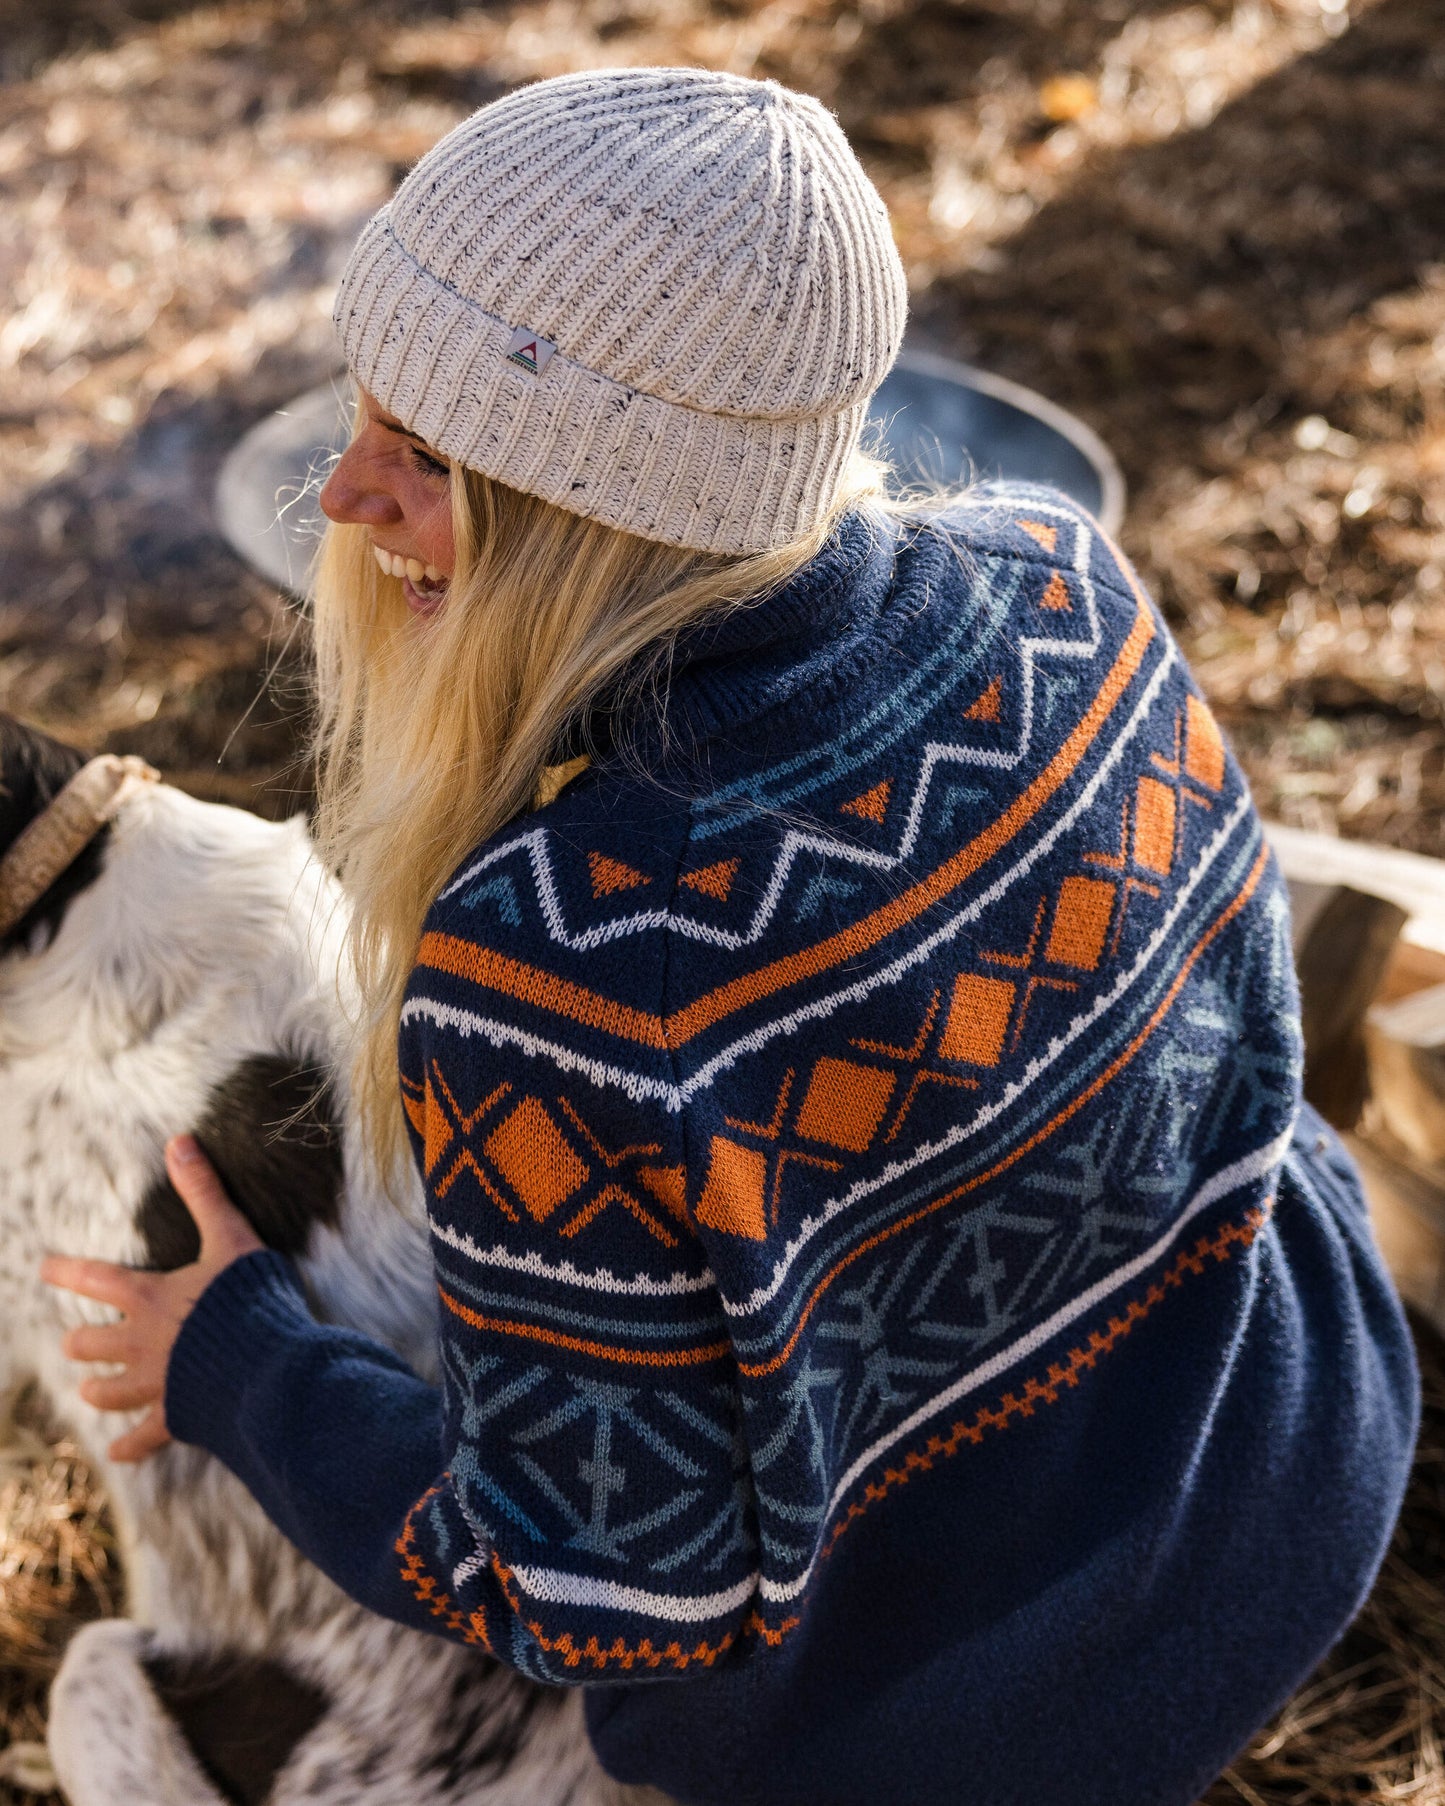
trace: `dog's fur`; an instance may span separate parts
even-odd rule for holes
[[[342,1046],[343,902],[314,858],[301,821],[277,826],[157,784],[138,797],[0,947],[0,1390],[36,1382],[102,1474],[122,1536],[130,1617],[86,1627],[71,1643],[51,1695],[50,1756],[72,1806],[216,1806],[222,1801],[382,1806],[599,1806],[633,1798],[603,1778],[583,1734],[579,1695],[538,1688],[472,1650],[393,1625],[351,1603],[280,1536],[237,1480],[199,1449],[172,1445],[137,1467],[110,1464],[103,1451],[127,1420],[86,1406],[76,1392],[84,1370],[59,1354],[64,1329],[107,1313],[40,1284],[36,1270],[45,1251],[169,1268],[194,1257],[195,1228],[163,1174],[162,1145],[174,1132],[194,1131],[266,1241],[297,1257],[314,1310],[384,1341],[427,1378],[434,1374],[434,1293],[419,1197],[409,1177],[393,1203],[368,1170],[348,1107]],[[80,756],[0,715],[0,853],[79,765]]]

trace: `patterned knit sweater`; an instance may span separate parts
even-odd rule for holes
[[[931,526],[856,514],[785,591],[693,634],[677,655],[664,717],[469,857],[431,909],[403,1016],[401,1083],[430,1209],[444,1380],[437,1394],[359,1336],[311,1322],[287,1263],[268,1253],[237,1262],[207,1291],[176,1344],[166,1402],[173,1431],[220,1454],[303,1550],[363,1602],[557,1683],[590,1684],[589,1729],[610,1771],[698,1802],[1190,1801],[1309,1669],[1361,1601],[1383,1550],[1407,1468],[1415,1406],[1413,1364],[1348,1165],[1316,1117],[1299,1118],[1300,1049],[1286,898],[1239,774],[1160,619],[1098,527],[1052,491],[982,487]]]

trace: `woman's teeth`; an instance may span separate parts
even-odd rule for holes
[[[378,566],[384,574],[398,579],[407,578],[415,585],[423,583],[434,586],[446,581],[439,569],[414,558],[405,558],[373,544],[373,550]]]

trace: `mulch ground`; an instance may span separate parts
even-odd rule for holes
[[[0,369],[0,702],[90,748],[141,751],[198,793],[287,813],[306,796],[296,751],[306,706],[293,622],[275,595],[216,535],[210,495],[220,457],[245,427],[333,370],[329,293],[355,230],[414,158],[469,109],[520,81],[589,65],[690,61],[780,78],[834,105],[889,202],[913,291],[915,341],[1016,377],[1076,409],[1114,448],[1131,486],[1124,542],[1168,612],[1270,815],[1299,825],[1445,852],[1445,0],[639,0],[243,0],[204,7],[170,0],[0,0]],[[1312,1683],[1210,1796],[1211,1804],[1403,1800],[1445,1805],[1445,1355],[1426,1335],[1427,1416],[1414,1485],[1387,1567],[1363,1618]],[[69,1625],[115,1605],[120,1590],[102,1510],[77,1451],[61,1444],[0,1488],[0,1718],[11,1737],[38,1734],[45,1677]]]

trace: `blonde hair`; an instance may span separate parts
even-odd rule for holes
[[[319,704],[316,748],[318,844],[349,895],[353,911],[350,932],[359,999],[354,1091],[369,1144],[388,1172],[405,1149],[396,1062],[400,1011],[426,913],[447,879],[471,850],[532,804],[542,772],[600,697],[662,706],[668,656],[679,633],[706,614],[766,597],[818,553],[845,509],[882,492],[882,467],[860,454],[833,509],[807,535],[773,551],[723,557],[652,542],[568,512],[454,464],[450,479],[456,568],[438,613],[420,620],[407,609],[399,580],[382,575],[364,527],[331,524],[321,544],[313,587]]]

